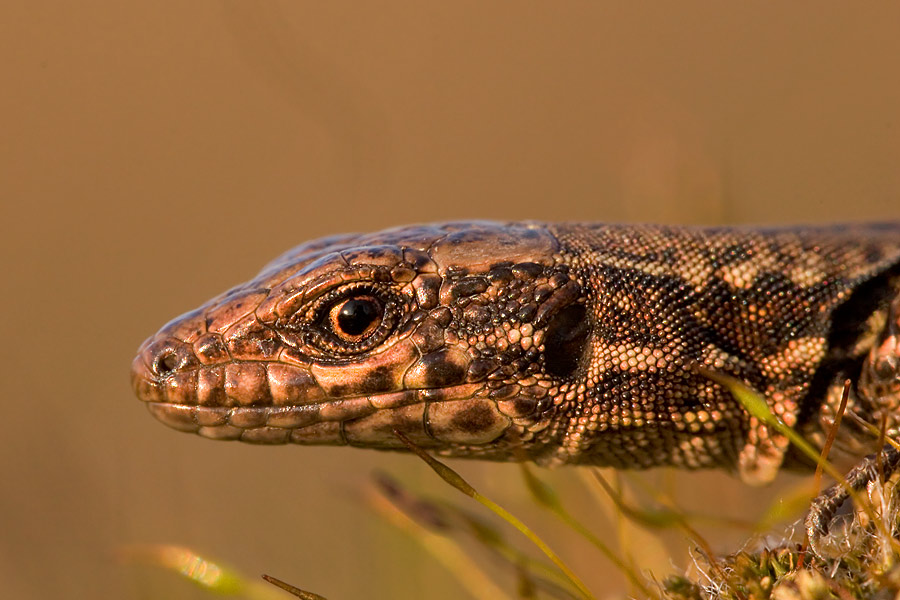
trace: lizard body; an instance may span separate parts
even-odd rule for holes
[[[852,381],[849,411],[864,421],[876,423],[883,413],[894,419],[900,397],[900,223],[783,229],[703,228],[626,225],[468,222],[398,228],[374,234],[336,236],[300,245],[269,264],[259,275],[165,325],[141,346],[132,371],[133,387],[155,416],[167,425],[210,438],[263,443],[338,444],[402,451],[395,429],[422,447],[446,456],[643,468],[661,465],[736,470],[748,482],[769,482],[780,468],[804,466],[785,440],[746,413],[726,389],[701,374],[699,367],[735,377],[762,393],[775,414],[819,446],[833,417],[845,378]],[[839,450],[856,457],[875,449],[876,438],[850,423],[838,438]]]

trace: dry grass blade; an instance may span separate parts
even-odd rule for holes
[[[851,382],[849,379],[844,382],[840,404],[833,423],[830,428],[822,450],[820,455],[820,459],[816,464],[816,468],[814,476],[814,486],[815,494],[818,494],[821,489],[821,482],[823,470],[822,465],[827,462],[831,448],[835,439],[847,406],[851,386]]]
[[[648,565],[652,565],[661,570],[668,569],[672,563],[671,552],[657,530],[645,527],[635,522],[624,514],[609,495],[595,482],[592,469],[576,469],[575,475],[594,502],[600,514],[604,515],[610,524],[609,531],[614,529],[617,553],[620,558],[631,570],[642,574],[647,585],[658,588],[652,573],[646,570]],[[607,468],[612,479],[612,485],[617,494],[623,497],[623,481],[625,473],[611,468]],[[631,596],[637,597],[638,590],[632,589]],[[640,557],[641,568],[635,559],[636,555]]]
[[[368,498],[370,505],[385,519],[417,542],[449,571],[454,574],[456,580],[475,598],[483,600],[493,600],[509,598],[485,571],[483,567],[463,550],[458,542],[450,537],[452,517],[439,505],[413,496],[386,475],[378,474],[376,478],[376,487]]]
[[[266,581],[277,587],[282,589],[295,596],[304,600],[327,600],[326,598],[317,594],[303,590],[289,584],[271,576],[264,574],[261,577]]]
[[[628,505],[621,496],[609,484],[595,467],[592,471],[596,481],[605,491],[624,515],[635,522],[651,529],[656,529],[676,527],[680,529],[702,549],[711,568],[722,580],[726,580],[726,575],[716,560],[715,555],[710,545],[700,533],[688,523],[684,516],[675,510],[669,509],[650,511],[636,509]]]
[[[415,495],[390,476],[383,473],[375,473],[375,489],[369,497],[369,503],[376,512],[421,544],[453,573],[462,584],[476,597],[498,598],[503,592],[489,593],[492,588],[478,581],[491,579],[485,572],[485,565],[472,559],[451,536],[455,533],[461,533],[472,538],[508,566],[514,569],[521,579],[528,578],[531,587],[538,588],[553,597],[570,599],[580,597],[571,587],[571,583],[553,566],[534,559],[506,541],[502,533],[490,524],[456,506],[426,499]]]
[[[645,584],[636,572],[612,551],[613,550],[570,514],[562,504],[554,490],[548,485],[536,477],[531,469],[524,463],[520,463],[524,479],[527,487],[538,504],[548,510],[568,526],[590,542],[611,562],[620,570],[634,587],[647,597],[658,597]]]
[[[878,438],[886,444],[889,444],[899,451],[900,449],[900,441],[894,439],[890,436],[884,437],[884,435],[881,428],[872,424],[864,420],[858,415],[852,412],[847,416],[853,420],[855,424],[868,431],[874,437]]]
[[[536,546],[558,567],[585,598],[594,599],[593,595],[583,582],[561,558],[538,536],[524,523],[505,509],[480,493],[453,470],[435,459],[422,449],[416,445],[398,430],[394,430],[394,434],[414,453],[427,464],[443,479],[458,490],[477,501],[492,511],[522,533]]]
[[[422,530],[449,537],[455,533],[461,533],[472,538],[506,565],[514,569],[521,580],[528,579],[530,587],[537,588],[553,597],[571,599],[580,597],[560,571],[547,563],[536,560],[506,541],[502,533],[485,521],[454,505],[430,500],[415,495],[386,474],[377,473],[375,478],[376,488],[369,499],[373,508],[392,523],[421,543],[453,572],[461,576],[471,574],[471,569],[458,567],[452,560],[447,564],[452,555],[441,552],[438,544],[433,544],[421,537]],[[459,578],[465,586],[477,584],[473,578]],[[462,552],[462,547],[455,542],[451,552]],[[479,571],[484,571],[484,565],[475,562]],[[474,562],[468,555],[464,554],[466,561]],[[477,598],[479,593],[472,593]],[[403,514],[398,516],[397,511]]]
[[[500,532],[484,521],[475,517],[456,507],[449,507],[471,535],[487,549],[498,555],[509,564],[514,566],[521,576],[527,575],[534,587],[538,587],[556,597],[575,598],[581,597],[579,593],[571,588],[571,583],[555,566],[534,559],[524,552],[507,542]]]
[[[848,403],[851,382],[848,378],[844,383],[842,394],[838,410],[834,421],[829,429],[819,460],[816,465],[813,481],[813,498],[821,492],[821,484],[823,472],[822,465],[827,462],[835,439]],[[810,540],[807,538],[804,542],[800,552],[799,563],[801,567],[805,564],[806,551]]]
[[[623,480],[629,482],[630,486],[638,488],[642,492],[649,496],[663,508],[663,512],[674,512],[684,521],[689,522],[700,521],[724,527],[733,528],[750,532],[755,531],[756,523],[749,520],[726,516],[692,512],[688,512],[675,504],[669,495],[649,485],[633,473],[623,472],[616,475]],[[618,497],[624,499],[622,492],[619,488],[616,492]],[[659,511],[649,511],[644,509],[645,513],[661,512]],[[597,483],[591,478],[591,483]]]

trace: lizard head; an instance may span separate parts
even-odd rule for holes
[[[589,329],[581,284],[559,260],[557,241],[544,227],[476,222],[396,229],[369,235],[331,237],[301,245],[267,265],[258,276],[169,323],[141,346],[132,368],[132,386],[154,416],[171,427],[215,439],[235,439],[257,443],[342,444],[387,449],[404,448],[394,431],[400,431],[415,443],[445,455],[507,460],[516,456],[537,458],[552,426],[555,401],[581,365]]]

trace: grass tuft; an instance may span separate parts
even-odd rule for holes
[[[793,600],[895,598],[900,594],[900,556],[894,551],[893,539],[885,539],[865,517],[864,512],[831,533],[846,550],[838,557],[803,556],[802,544],[788,541],[769,547],[742,550],[719,561],[727,575],[724,579],[700,566],[700,577],[672,576],[663,581],[664,596],[669,600],[736,600],[741,597],[756,600]],[[886,511],[879,515],[894,537],[900,532],[900,513],[894,494],[894,483],[875,485],[869,489],[869,503]]]

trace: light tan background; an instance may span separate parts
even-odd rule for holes
[[[410,541],[372,515],[357,497],[377,466],[439,496],[457,498],[411,458],[351,450],[221,444],[173,432],[155,423],[131,395],[127,376],[134,348],[164,322],[250,275],[278,252],[311,237],[423,221],[468,218],[744,223],[900,218],[900,11],[895,3],[791,3],[785,6],[713,2],[645,3],[599,2],[117,2],[80,2],[4,2],[0,10],[0,197],[3,203],[2,438],[0,445],[0,595],[6,598],[195,598],[201,593],[173,576],[117,563],[110,557],[125,542],[176,542],[219,557],[254,576],[265,571],[333,598],[404,597],[457,598],[463,593],[450,577]],[[601,596],[624,589],[620,576],[529,511],[515,468],[453,463],[486,492],[535,521]],[[778,490],[747,490],[725,474],[689,475],[677,488],[684,503],[697,511],[756,515]],[[589,522],[592,510],[566,472],[548,476],[573,494]],[[718,550],[733,550],[741,532],[715,537]],[[685,563],[677,536],[669,544],[676,564]],[[612,542],[615,534],[598,521],[596,529]]]

